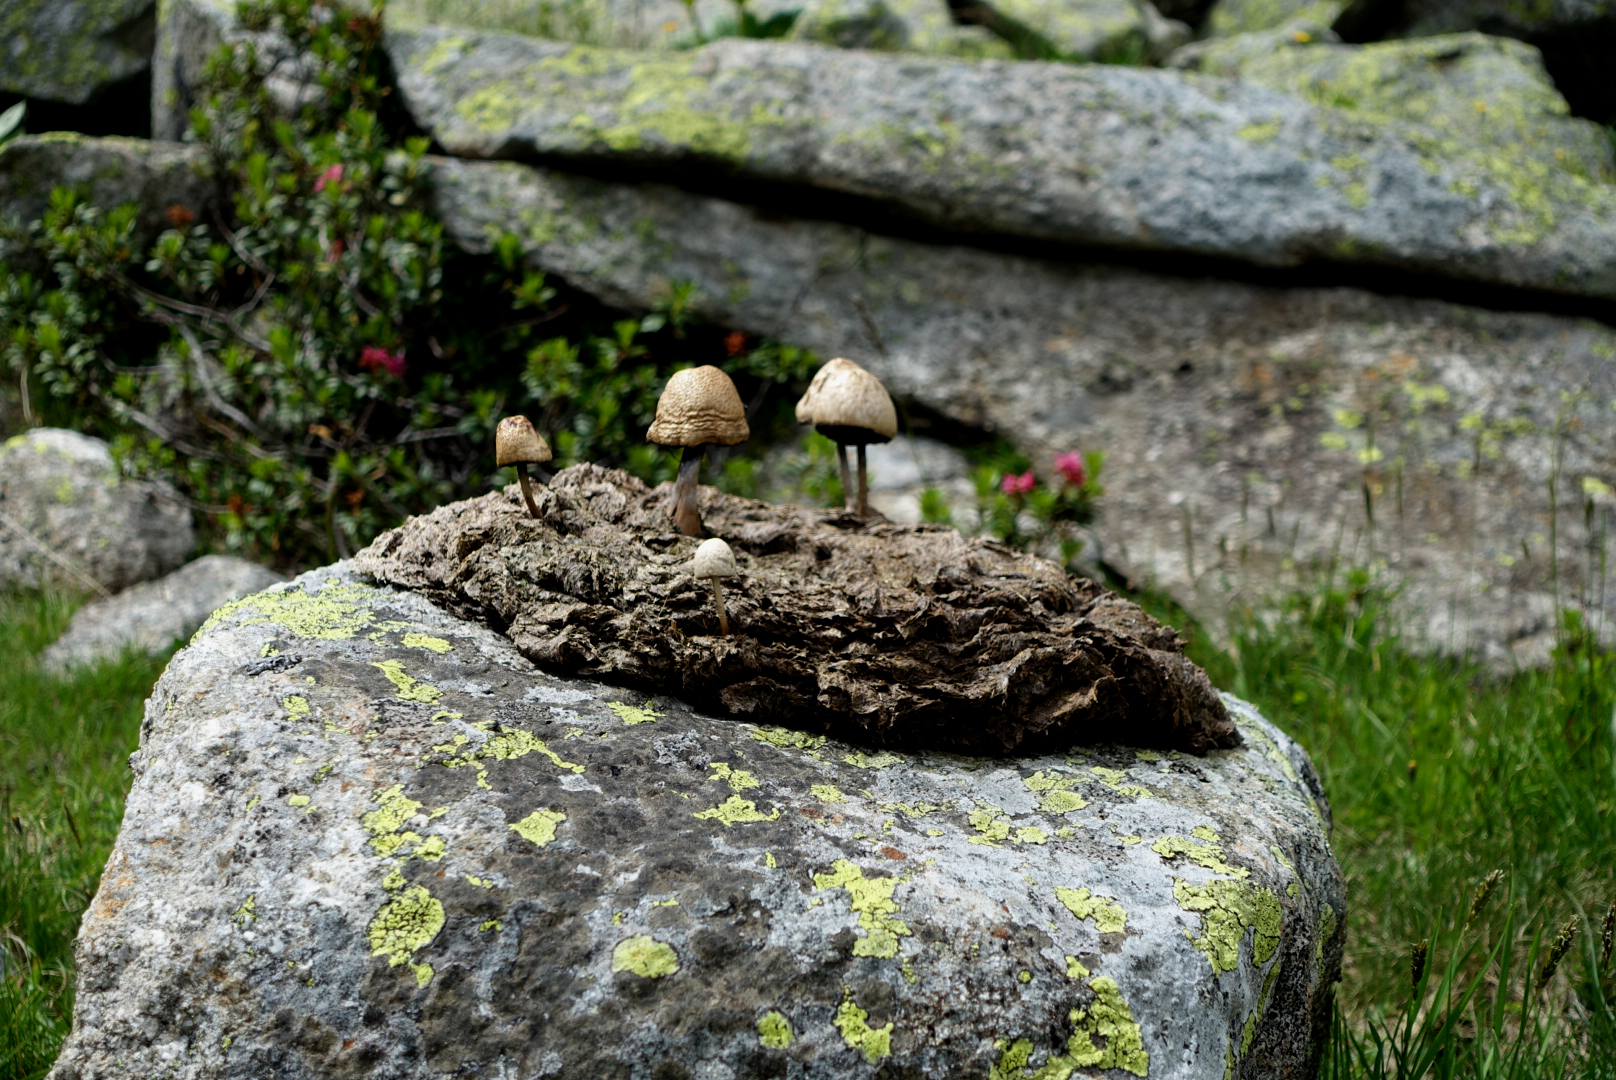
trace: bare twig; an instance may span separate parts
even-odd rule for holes
[[[109,598],[113,595],[109,590],[80,567],[45,544],[23,525],[0,511],[0,523],[11,529],[28,544],[76,578],[87,585],[104,598]]]

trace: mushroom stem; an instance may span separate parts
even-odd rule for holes
[[[517,463],[515,467],[529,515],[536,519],[541,517],[532,493],[528,473],[528,466],[524,463]]]
[[[867,472],[866,448],[865,444],[860,443],[857,448],[857,468],[858,480],[857,503],[857,512],[860,517],[867,517],[869,512],[868,507]]]
[[[851,512],[855,507],[855,496],[847,453],[847,444],[839,442],[836,444],[839,461],[841,482],[844,494],[844,507]]]
[[[711,579],[713,589],[715,605],[719,622],[719,631],[721,636],[728,636],[730,632],[723,592],[719,579],[715,577]]]
[[[674,492],[674,500],[668,511],[680,534],[700,537],[704,531],[696,496],[696,490],[700,467],[705,451],[705,443],[692,447],[686,447],[682,450],[680,466]]]

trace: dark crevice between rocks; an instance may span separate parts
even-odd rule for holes
[[[151,74],[148,70],[108,86],[86,104],[76,105],[0,93],[0,113],[21,101],[27,101],[27,112],[23,125],[27,133],[74,132],[93,137],[120,136],[149,139],[152,133],[151,98]]]
[[[418,592],[460,616],[506,632],[521,653],[547,670],[680,697],[694,707],[881,747],[999,755],[1102,742],[1203,752],[1239,744],[1238,733],[1205,673],[1185,657],[1178,636],[1130,602],[1045,560],[941,526],[906,526],[829,511],[772,505],[700,489],[706,527],[733,547],[741,573],[724,584],[733,634],[717,634],[710,587],[689,572],[696,541],[675,532],[665,512],[671,484],[652,491],[627,473],[583,464],[561,471],[538,494],[539,518],[531,518],[513,489],[446,506],[385,533],[354,559],[355,570],[373,581]]]
[[[1350,287],[1381,296],[1436,300],[1500,312],[1536,312],[1591,319],[1616,327],[1616,301],[1449,277],[1383,265],[1306,261],[1294,266],[1261,266],[1230,257],[1169,251],[1094,246],[985,231],[937,220],[948,216],[946,209],[932,218],[882,200],[803,184],[780,183],[724,172],[701,160],[674,165],[621,158],[611,161],[582,161],[551,155],[519,157],[512,158],[546,169],[612,183],[657,183],[747,206],[762,219],[781,222],[810,221],[849,226],[886,237],[939,246],[961,246],[1061,264],[1130,269],[1168,277],[1228,281],[1275,289]]]

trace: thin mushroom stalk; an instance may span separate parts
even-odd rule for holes
[[[857,512],[860,517],[867,517],[869,512],[868,503],[867,470],[866,445],[860,442],[857,447],[857,476],[858,480],[857,501]]]
[[[540,513],[533,495],[527,465],[519,462],[515,467],[525,503],[531,517],[536,519],[540,517]]]
[[[700,537],[704,530],[697,500],[697,482],[701,465],[705,452],[705,445],[683,448],[673,501],[669,511],[679,532],[684,535]]]
[[[714,602],[719,624],[719,632],[721,636],[729,636],[730,630],[725,601],[720,579],[715,577],[711,579],[714,598]]]
[[[856,505],[855,496],[849,464],[846,444],[837,441],[836,445],[840,468],[840,474],[844,497],[844,506],[849,511],[853,511]]]

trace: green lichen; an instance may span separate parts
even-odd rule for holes
[[[788,1020],[781,1012],[771,1010],[763,1015],[757,1022],[760,1043],[765,1047],[776,1049],[784,1049],[790,1046],[794,1039],[794,1033]]]
[[[311,707],[306,698],[300,695],[290,695],[283,698],[281,703],[288,713],[288,719],[295,721],[311,716]]]
[[[1052,771],[1041,770],[1028,777],[1023,778],[1023,783],[1031,792],[1042,794],[1038,808],[1043,813],[1064,814],[1085,808],[1090,803],[1071,790],[1082,778],[1064,777]]]
[[[898,878],[866,878],[861,868],[847,860],[836,860],[829,874],[815,874],[814,881],[816,890],[845,889],[850,897],[850,905],[866,935],[854,942],[853,955],[890,959],[897,954],[899,936],[910,936],[912,932],[909,925],[894,917],[900,909],[892,897]]]
[[[1182,856],[1217,873],[1239,878],[1249,878],[1249,870],[1226,863],[1221,843],[1178,836],[1164,836],[1152,843],[1151,848],[1165,860]]]
[[[1258,145],[1264,144],[1273,140],[1279,134],[1281,127],[1280,121],[1274,120],[1261,123],[1251,123],[1239,129],[1236,134],[1240,138]]]
[[[446,654],[453,649],[452,643],[445,639],[417,632],[412,632],[404,634],[403,643],[406,647],[425,649],[438,654]]]
[[[435,687],[418,681],[404,672],[402,664],[399,660],[388,660],[380,662],[374,662],[370,665],[379,669],[390,682],[394,684],[398,691],[397,696],[403,700],[427,704],[436,704],[441,700],[442,691]]]
[[[1142,786],[1122,783],[1129,778],[1125,771],[1098,766],[1092,766],[1090,771],[1104,786],[1121,794],[1136,798],[1149,797],[1152,793],[1146,788]]]
[[[372,956],[388,956],[390,968],[410,963],[421,986],[431,979],[431,966],[411,963],[414,954],[434,940],[445,924],[444,906],[423,886],[411,886],[379,909],[369,924],[367,933]]]
[[[871,755],[867,755],[861,751],[850,755],[844,755],[843,760],[847,763],[859,768],[878,770],[900,763],[905,760],[902,756],[884,751]]]
[[[1065,959],[1067,967],[1066,973],[1069,979],[1079,980],[1088,978],[1091,974],[1090,970],[1075,956],[1066,954]]]
[[[243,902],[231,915],[231,920],[240,928],[244,929],[257,920],[256,909],[256,894],[250,894]]]
[[[1324,904],[1320,916],[1318,931],[1318,937],[1314,952],[1314,959],[1316,963],[1322,961],[1323,953],[1327,943],[1331,940],[1335,932],[1338,917],[1333,906],[1328,904]]]
[[[759,811],[753,801],[743,799],[738,795],[733,795],[723,803],[705,811],[693,813],[693,818],[720,821],[727,827],[744,822],[772,821],[779,818],[781,811],[777,809],[766,815]]]
[[[460,55],[465,52],[471,42],[459,35],[452,35],[436,43],[419,65],[423,74],[431,75],[441,68],[459,59]]]
[[[413,832],[402,831],[404,823],[422,809],[422,804],[405,796],[402,784],[396,784],[372,797],[378,807],[361,818],[362,826],[371,837],[370,843],[376,854],[383,857],[391,857],[404,843],[420,843],[422,838]]]
[[[299,794],[293,794],[288,797],[287,802],[290,807],[301,808],[309,807],[312,801],[310,796]]]
[[[817,784],[811,786],[810,791],[813,796],[826,803],[843,803],[848,801],[847,797],[839,789],[831,785]]]
[[[350,640],[372,624],[373,616],[368,604],[377,597],[377,590],[363,585],[344,583],[334,578],[315,593],[296,588],[261,593],[227,603],[213,613],[196,636],[204,636],[213,628],[239,615],[247,615],[236,625],[274,624],[299,637],[317,640]]]
[[[1126,920],[1126,913],[1119,903],[1113,898],[1091,894],[1090,889],[1058,887],[1055,891],[1056,898],[1079,920],[1092,918],[1097,929],[1102,933],[1123,932]]]
[[[502,928],[502,923],[496,919],[491,919],[485,921],[479,925],[478,929],[480,933],[496,932]]]
[[[710,766],[714,771],[707,779],[726,781],[734,793],[761,786],[749,771],[733,769],[728,763],[714,762]]]
[[[969,824],[980,834],[969,838],[968,842],[985,846],[997,846],[997,841],[1003,841],[1009,838],[1012,827],[1011,823],[1001,816],[1002,812],[996,808],[984,807],[970,812],[967,816]]]
[[[613,950],[611,968],[612,973],[626,972],[646,978],[653,979],[672,975],[680,969],[679,959],[673,947],[648,935],[638,935],[621,940]]]
[[[413,853],[414,856],[432,862],[440,861],[446,850],[446,841],[442,836],[434,835],[419,844]]]
[[[1202,937],[1190,935],[1193,945],[1206,955],[1215,975],[1234,970],[1239,964],[1239,947],[1248,929],[1254,930],[1252,960],[1259,965],[1266,964],[1278,947],[1282,922],[1282,906],[1276,893],[1242,881],[1215,879],[1202,885],[1192,885],[1175,878],[1173,895],[1182,909],[1203,914]]]
[[[633,726],[638,724],[654,722],[664,715],[654,711],[651,702],[647,702],[643,707],[635,707],[617,701],[607,703],[607,708],[615,714],[628,726]]]
[[[509,830],[540,847],[544,846],[555,839],[557,825],[566,819],[565,812],[544,809],[536,810],[519,821],[508,825]]]
[[[822,747],[827,740],[825,736],[817,736],[791,729],[775,727],[764,727],[750,731],[750,737],[782,749],[797,748],[812,752]]]
[[[989,1080],[1068,1080],[1080,1069],[1120,1069],[1144,1078],[1149,1072],[1149,1053],[1144,1049],[1141,1027],[1135,1020],[1114,979],[1102,976],[1090,979],[1087,984],[1095,997],[1087,1007],[1072,1009],[1068,1017],[1074,1026],[1064,1054],[1053,1055],[1038,1069],[1028,1068],[1035,1047],[1029,1039],[999,1040],[1000,1060],[990,1069]]]
[[[915,803],[907,803],[889,802],[879,804],[880,808],[889,812],[900,813],[912,819],[919,819],[929,814],[952,809],[952,803],[932,804],[923,802]]]
[[[548,747],[546,742],[521,729],[507,729],[501,733],[490,738],[480,746],[469,750],[463,750],[471,742],[466,734],[457,734],[451,743],[437,745],[432,748],[434,752],[448,755],[441,763],[446,769],[473,766],[484,760],[511,760],[523,757],[530,753],[538,753],[548,758],[559,768],[580,774],[585,771],[584,765],[566,761]]]
[[[868,1063],[873,1064],[891,1056],[891,1039],[894,1025],[891,1021],[879,1028],[872,1028],[868,1023],[868,1012],[858,1006],[852,999],[850,989],[844,987],[844,998],[835,1015],[833,1022],[847,1046],[860,1052]]]

